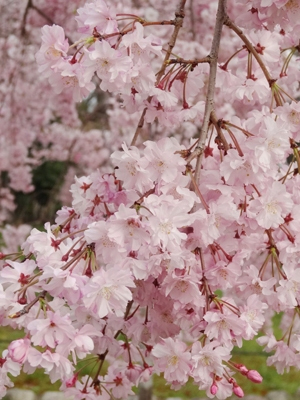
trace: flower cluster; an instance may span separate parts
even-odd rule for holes
[[[11,384],[8,374],[15,376],[22,370],[29,374],[42,367],[53,382],[61,380],[64,393],[77,399],[125,398],[133,393],[131,388],[161,372],[172,388],[179,389],[191,377],[196,385],[209,396],[224,399],[234,394],[243,398],[243,391],[238,382],[238,373],[258,384],[263,379],[258,372],[233,361],[232,350],[263,331],[258,343],[274,353],[267,361],[281,373],[292,367],[300,368],[300,329],[299,310],[300,292],[299,263],[300,237],[298,224],[300,175],[299,135],[300,107],[294,99],[298,94],[298,87],[290,82],[300,77],[293,54],[299,49],[295,44],[285,47],[289,39],[284,31],[292,1],[251,1],[251,21],[234,14],[233,1],[221,20],[223,0],[220,0],[211,55],[193,59],[173,56],[172,51],[184,17],[184,0],[174,20],[149,21],[132,13],[120,13],[103,0],[95,0],[78,9],[78,40],[70,45],[63,29],[57,25],[42,28],[42,45],[36,56],[41,75],[50,82],[56,92],[66,91],[79,101],[97,86],[113,94],[112,99],[122,98],[124,114],[142,112],[131,145],[125,143],[109,157],[113,167],[95,170],[89,175],[77,177],[71,187],[72,205],[58,210],[55,224],[46,223],[44,233],[34,228],[17,256],[0,253],[3,264],[0,275],[1,324],[24,330],[24,338],[12,342],[0,359],[0,385],[3,393]],[[200,133],[165,136],[159,128],[154,132],[154,140],[145,140],[142,146],[135,146],[144,123],[159,124],[164,127],[188,122],[195,127],[201,121]],[[237,35],[238,41],[232,40],[233,55],[229,53],[217,66],[215,57],[218,29],[223,22]],[[162,40],[145,31],[153,26],[163,27],[169,23],[175,29],[168,48],[164,49]],[[270,330],[270,317],[283,311],[282,326],[283,336],[277,339]],[[212,5],[197,5],[196,10],[201,16],[214,16]],[[235,24],[235,20],[245,23],[250,32],[245,33]],[[80,365],[90,365],[90,372],[82,377]],[[218,93],[214,101],[215,83]],[[251,30],[253,20],[257,29]],[[226,30],[224,37],[231,38]]]

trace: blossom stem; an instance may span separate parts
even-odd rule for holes
[[[224,150],[227,151],[230,149],[229,145],[225,137],[221,128],[222,121],[216,117],[215,111],[212,111],[210,117],[210,119],[217,131],[218,136],[220,139],[224,147]]]
[[[288,347],[290,345],[290,341],[292,333],[295,320],[296,315],[297,313],[295,308],[294,312],[290,326],[288,332],[289,332],[288,337],[287,343]]]
[[[191,178],[194,188],[194,189],[200,200],[208,215],[210,212],[209,207],[200,191],[195,179],[195,178],[192,173],[193,172],[189,172],[189,174]]]
[[[247,137],[255,136],[246,130],[228,121],[222,121],[223,123],[223,125],[227,125],[235,128],[239,130],[243,133],[244,133],[246,137]]]
[[[287,74],[286,72],[288,68],[288,66],[292,58],[296,51],[296,48],[292,48],[291,52],[289,54],[286,58],[283,65],[280,75],[281,76],[286,76]]]
[[[260,279],[263,279],[263,277],[265,270],[270,258],[272,253],[270,252],[269,252],[260,269],[259,272],[258,277],[259,275]]]
[[[295,161],[295,156],[293,155],[292,161],[290,163],[287,171],[285,175],[278,180],[283,182],[281,183],[284,184],[289,174],[294,173],[294,171],[291,171],[292,166]],[[298,174],[300,170],[299,169],[299,165],[298,168]]]
[[[293,148],[294,156],[296,160],[298,169],[298,174],[300,174],[300,158],[298,148]]]
[[[140,307],[140,305],[138,305],[134,311],[127,317],[126,316],[125,321],[127,321],[133,317]]]
[[[238,307],[236,307],[233,305],[222,299],[217,299],[218,301],[226,306],[227,306],[227,308],[235,314],[239,316],[240,316],[240,311]]]
[[[243,151],[242,151],[236,138],[232,131],[227,127],[225,125],[225,128],[229,134],[231,138],[235,145],[238,152],[239,156],[243,157],[244,156]]]
[[[100,355],[99,354],[99,358],[100,362],[97,370],[93,380],[90,386],[92,387],[96,382],[103,366],[107,353],[108,355],[108,350],[105,351],[105,352]]]
[[[65,265],[60,269],[65,270],[77,260],[79,260],[86,251],[86,248],[83,249],[76,255]]]
[[[226,71],[227,69],[227,67],[230,61],[239,53],[244,50],[245,50],[245,47],[242,47],[242,48],[238,50],[231,56],[230,57],[221,67],[220,65],[220,68]]]
[[[247,79],[251,79],[252,77],[252,53],[250,52],[248,52],[248,56],[247,69]]]

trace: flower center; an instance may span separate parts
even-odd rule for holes
[[[173,356],[169,358],[168,362],[168,366],[176,366],[178,363],[178,356],[174,355]]]
[[[109,300],[114,291],[115,288],[112,286],[110,287],[106,287],[102,288],[100,292],[101,292],[102,297],[107,300]]]
[[[78,80],[76,76],[66,76],[68,77],[63,77],[63,83],[65,87],[74,87],[78,86]]]
[[[293,110],[293,111],[290,112],[288,116],[291,123],[292,122],[294,124],[299,124],[300,122],[300,113]]]
[[[300,6],[298,0],[290,0],[285,4],[284,8],[285,8],[289,11],[295,12],[300,9]]]
[[[137,172],[136,168],[135,167],[134,163],[127,162],[126,165],[126,167],[131,176],[135,176]]]
[[[48,56],[51,59],[60,58],[62,53],[58,50],[56,49],[52,46],[50,47],[49,47],[45,53],[47,57]]]
[[[277,203],[276,201],[272,201],[266,204],[266,211],[271,214],[277,214],[278,210],[277,209]]]
[[[178,281],[175,286],[176,288],[177,289],[183,293],[187,291],[185,290],[187,290],[189,286],[187,282],[185,281]]]
[[[160,230],[164,233],[169,235],[171,233],[172,227],[172,223],[168,222],[164,222],[166,223],[161,223],[159,224]]]

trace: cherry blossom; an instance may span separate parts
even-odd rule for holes
[[[152,354],[160,360],[157,364],[157,367],[160,372],[164,372],[165,378],[170,381],[175,381],[183,383],[187,381],[188,374],[190,370],[191,366],[190,361],[191,357],[190,353],[186,351],[186,345],[178,340],[176,342],[171,338],[169,338],[164,340],[162,344],[158,344],[153,348]]]
[[[33,191],[31,171],[47,159],[71,163],[66,182],[76,173],[68,194],[65,186],[63,193],[70,203],[59,210],[54,223],[46,222],[43,231],[34,228],[25,240],[29,228],[4,228],[2,236],[5,243],[0,253],[0,324],[24,330],[24,338],[11,342],[0,358],[0,387],[4,394],[12,376],[42,368],[53,383],[60,379],[65,395],[80,399],[127,398],[137,384],[161,372],[171,388],[178,389],[190,379],[211,398],[244,397],[239,375],[259,384],[263,377],[250,366],[236,363],[233,349],[267,331],[256,341],[272,354],[266,361],[281,373],[293,367],[300,368],[299,275],[299,135],[299,68],[296,53],[299,49],[299,9],[294,1],[248,0],[216,1],[206,3],[178,1],[178,10],[172,3],[147,1],[142,6],[130,0],[123,4],[117,1],[91,0],[67,6],[58,0],[53,7],[34,0],[23,10],[14,8],[17,17],[4,25],[10,37],[0,40],[5,72],[0,94],[7,94],[0,113],[5,133],[0,139],[0,171],[5,185],[0,190],[0,222],[7,220],[14,207],[14,191]],[[92,123],[79,121],[75,103],[83,101],[88,114],[98,109],[101,92],[106,92],[106,119]],[[272,316],[282,312],[282,337],[274,337],[271,324]],[[82,365],[92,365],[88,376],[82,376]],[[17,33],[34,41],[28,47]],[[45,15],[49,24],[39,29]],[[11,238],[20,236],[20,248]]]
[[[84,303],[86,307],[101,318],[107,316],[109,312],[115,311],[116,315],[121,316],[126,308],[127,302],[133,298],[129,288],[135,286],[131,278],[126,271],[121,271],[116,267],[112,267],[107,271],[101,270],[95,272],[89,283],[85,286],[84,293]]]

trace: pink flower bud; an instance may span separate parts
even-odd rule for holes
[[[244,375],[246,376],[249,371],[246,367],[247,366],[245,366],[241,364],[240,363],[239,369],[243,376]]]
[[[77,379],[78,379],[78,374],[74,374],[74,375],[65,381],[66,386],[67,388],[74,387],[75,387]]]
[[[212,395],[216,395],[217,391],[218,391],[218,387],[214,381],[210,388],[210,392]]]
[[[244,397],[244,393],[241,387],[239,386],[235,383],[233,388],[233,392],[236,396],[240,398]]]
[[[28,352],[30,345],[30,340],[27,338],[23,338],[25,339],[21,339],[12,341],[8,347],[8,354],[10,358],[14,361],[22,364],[26,361]]]
[[[261,383],[263,379],[261,375],[257,372],[259,371],[253,370],[249,370],[251,371],[248,371],[247,375],[246,375],[248,379],[255,383]]]

